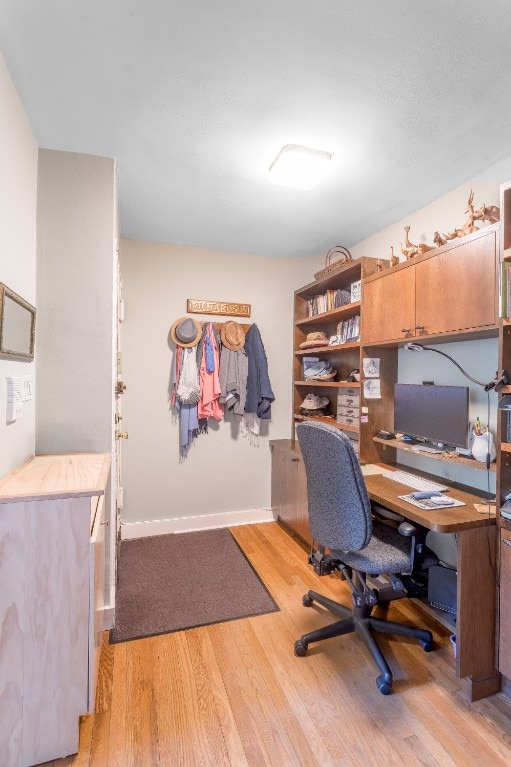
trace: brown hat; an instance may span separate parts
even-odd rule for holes
[[[198,344],[203,330],[197,321],[189,317],[182,317],[175,321],[171,328],[170,333],[171,337],[176,344],[185,347],[192,347]]]
[[[324,332],[320,331],[307,334],[306,341],[299,344],[299,349],[305,349],[315,347],[324,346],[328,346],[329,340]]]
[[[240,324],[234,321],[228,321],[223,324],[220,332],[222,344],[231,351],[239,351],[245,346],[245,336],[244,331]]]

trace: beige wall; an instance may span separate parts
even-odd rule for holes
[[[3,58],[0,54],[0,229],[0,280],[32,304],[36,306],[36,210],[38,149],[26,114],[16,92]],[[23,417],[14,423],[6,424],[6,376],[35,375],[35,363],[6,360],[0,360],[0,477],[10,471],[34,452],[35,426],[35,400],[23,403]],[[37,334],[36,339],[36,360],[38,338]]]
[[[455,228],[463,226],[468,217],[465,213],[468,195],[471,189],[474,191],[474,205],[477,209],[482,204],[499,206],[499,184],[511,177],[511,157],[510,157],[488,168],[485,172],[480,174],[419,210],[392,224],[350,248],[353,256],[358,258],[363,255],[386,259],[390,258],[390,246],[393,246],[395,255],[403,259],[400,249],[400,243],[404,243],[404,225],[410,225],[409,239],[413,243],[426,242],[432,246],[435,230],[444,233],[452,232]]]
[[[114,281],[115,161],[109,158],[49,150],[40,150],[38,198],[37,257],[38,275],[37,279],[39,342],[36,430],[36,448],[38,453],[108,451],[112,449],[113,356],[112,319],[114,311]]]
[[[212,250],[122,240],[121,245],[121,268],[125,306],[125,320],[122,327],[123,347],[123,376],[128,389],[123,398],[123,428],[129,432],[129,440],[123,443],[122,472],[124,491],[123,522],[160,519],[270,508],[270,439],[287,438],[291,433],[291,388],[292,306],[294,289],[312,280],[314,267],[300,259],[277,260]],[[225,300],[252,304],[251,322],[256,323],[261,333],[268,360],[271,381],[276,400],[272,408],[272,420],[264,425],[259,447],[255,448],[239,434],[237,425],[231,417],[218,425],[211,424],[209,434],[198,438],[184,463],[179,461],[178,428],[169,409],[168,392],[172,355],[168,340],[169,329],[176,318],[186,315],[186,298]]]

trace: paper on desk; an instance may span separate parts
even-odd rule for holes
[[[403,500],[415,506],[424,510],[431,511],[438,509],[451,508],[467,505],[463,502],[451,497],[451,503],[443,505],[436,504],[428,499],[422,499],[418,500],[409,495],[397,496],[402,500]]]
[[[480,503],[474,503],[475,508],[478,513],[485,514],[491,516],[496,516],[496,503],[486,503],[482,502]]]
[[[380,466],[376,464],[366,464],[361,466],[362,473],[364,476],[381,474],[388,471],[388,466]]]

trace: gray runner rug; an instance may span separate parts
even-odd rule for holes
[[[120,542],[115,627],[110,633],[110,643],[116,643],[277,611],[278,607],[228,529],[217,529],[205,531],[148,537]]]

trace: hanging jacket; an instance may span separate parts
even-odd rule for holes
[[[271,419],[271,404],[275,399],[270,382],[266,355],[259,330],[254,323],[247,332],[245,339],[245,349],[248,359],[247,392],[245,406],[245,413],[256,413],[260,419]]]

